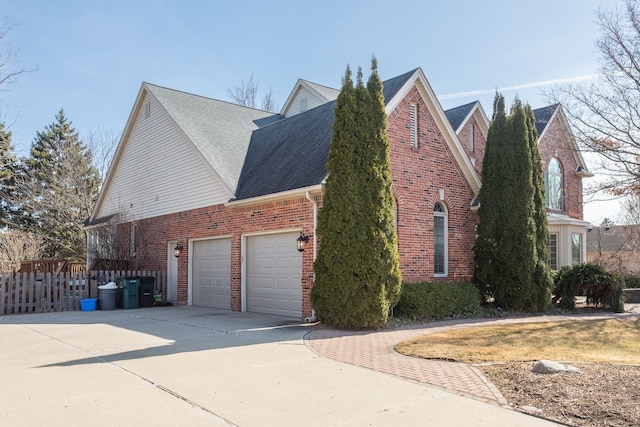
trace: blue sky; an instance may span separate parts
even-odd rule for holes
[[[596,73],[599,68],[595,43],[598,33],[594,15],[599,6],[608,9],[622,5],[622,0],[554,0],[520,1],[426,0],[220,1],[216,0],[104,1],[0,0],[0,18],[17,24],[4,40],[20,53],[23,67],[37,67],[37,71],[21,75],[9,91],[0,92],[0,118],[13,133],[12,141],[19,154],[26,155],[36,133],[52,122],[61,107],[81,135],[102,130],[122,132],[142,81],[229,101],[227,90],[252,76],[259,86],[259,98],[270,88],[280,108],[298,78],[338,88],[347,63],[354,69],[362,65],[366,78],[372,53],[376,55],[383,80],[421,66],[445,109],[479,99],[490,116],[492,99],[496,89],[503,93],[509,105],[516,95],[536,108],[546,105],[540,92],[556,80],[579,79]],[[603,217],[616,215],[593,203],[587,204],[585,219],[597,222]]]

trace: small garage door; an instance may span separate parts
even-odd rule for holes
[[[282,233],[247,237],[247,297],[248,311],[302,318],[302,291],[301,287],[302,269],[302,254],[296,250],[296,239],[299,233]]]
[[[227,238],[198,241],[193,242],[193,260],[192,277],[193,290],[192,305],[198,306],[227,309],[231,308],[230,301],[231,240]]]

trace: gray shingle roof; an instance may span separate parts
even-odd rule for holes
[[[321,85],[305,80],[304,80],[307,84],[315,90],[326,99],[330,101],[336,100],[340,90]]]
[[[236,194],[236,201],[321,184],[327,174],[326,166],[334,118],[335,100],[302,113],[284,119],[253,132]],[[383,92],[386,102],[392,99],[416,70],[414,70],[383,82]]]
[[[630,246],[637,242],[637,240],[640,235],[640,225],[614,225],[607,229],[604,227],[593,227],[593,229],[587,232],[587,252],[614,252],[622,250],[628,250]]]
[[[535,118],[535,122],[537,131],[539,136],[543,133],[545,129],[552,117],[558,107],[558,103],[553,105],[544,107],[533,110]]]
[[[444,112],[447,118],[453,129],[457,132],[463,121],[469,114],[478,101],[473,101],[473,102],[456,107],[449,109]]]
[[[245,156],[247,151],[252,132],[259,128],[282,118],[277,114],[204,97],[145,83],[146,88],[155,96],[168,113],[209,163],[232,192],[236,191]]]

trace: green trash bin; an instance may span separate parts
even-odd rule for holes
[[[120,293],[122,301],[121,304],[123,309],[133,309],[139,307],[138,302],[139,285],[140,281],[139,278],[124,278],[119,280],[119,286],[121,289]]]

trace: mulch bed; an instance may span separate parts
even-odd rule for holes
[[[536,374],[531,372],[534,362],[520,362],[483,366],[481,368],[485,375],[500,391],[514,409],[532,414],[573,426],[640,426],[640,366],[606,364],[598,363],[569,363],[579,368],[581,372],[564,374]]]

